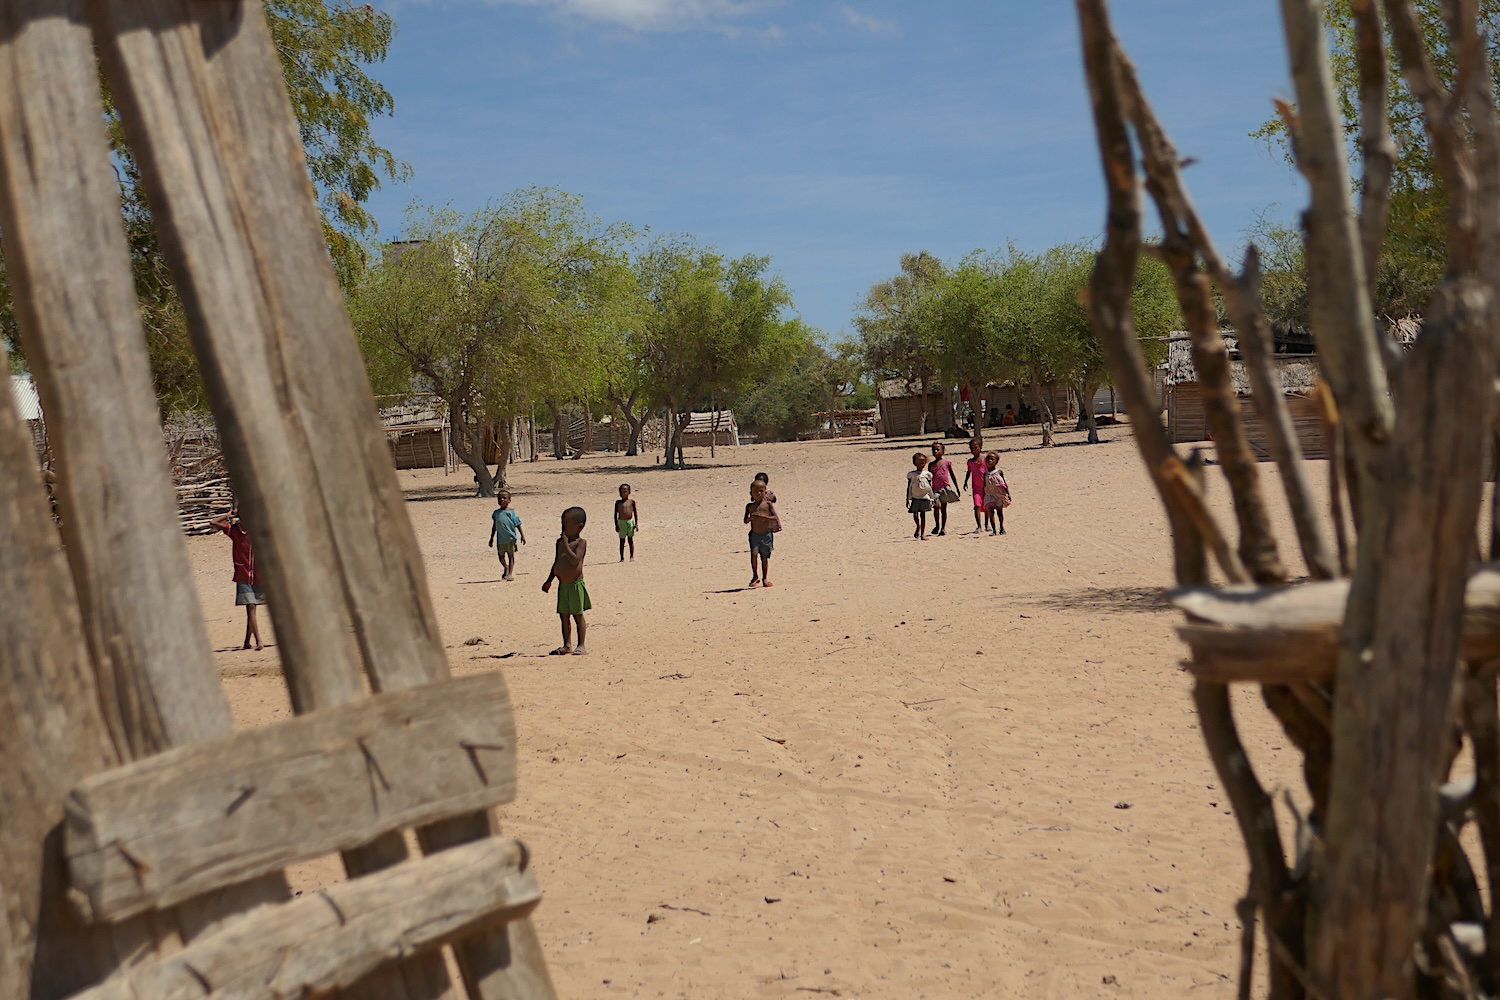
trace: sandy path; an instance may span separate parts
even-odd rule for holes
[[[950,536],[915,543],[899,499],[915,442],[878,439],[726,449],[677,474],[615,456],[515,468],[516,505],[530,538],[507,585],[485,543],[491,502],[461,495],[467,478],[403,473],[455,672],[502,668],[514,693],[521,736],[519,800],[504,811],[506,829],[530,844],[547,898],[536,916],[561,993],[570,997],[1232,997],[1245,869],[1236,831],[1195,729],[1170,612],[1159,597],[1171,574],[1163,518],[1127,435],[1109,430],[1102,446],[1034,449],[1030,432],[994,438],[1017,498],[1003,539],[970,535],[960,506]],[[590,511],[591,657],[546,658],[559,637],[551,598],[540,593],[561,509],[577,502]],[[777,588],[748,593],[742,506],[752,472],[768,470],[787,522],[772,564]],[[219,657],[240,723],[258,725],[287,712],[273,655],[222,651]],[[227,544],[190,539],[215,645],[236,645],[242,622],[229,600]],[[1294,754],[1252,696],[1236,706],[1268,785],[1294,787]],[[619,481],[634,485],[642,516],[636,563],[616,563],[609,511]],[[312,863],[294,874],[304,887],[335,876],[332,865]]]

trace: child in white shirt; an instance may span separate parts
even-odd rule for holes
[[[932,476],[926,468],[928,461],[927,454],[917,451],[913,456],[914,469],[907,473],[906,503],[908,512],[912,514],[914,521],[914,539],[926,540],[927,511],[931,510],[933,501]]]

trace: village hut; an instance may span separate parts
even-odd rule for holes
[[[850,437],[871,436],[878,433],[879,409],[860,410],[855,408],[847,410],[819,411],[812,414],[814,428],[798,435],[799,440],[809,440],[833,437]]]
[[[36,387],[30,375],[25,373],[11,375],[10,382],[15,405],[21,419],[29,430],[33,445],[40,454],[46,446],[45,427],[40,400]]]
[[[877,387],[880,422],[886,437],[898,437],[922,434],[942,434],[955,425],[954,405],[956,397],[951,386],[929,385],[926,403],[927,416],[925,430],[922,425],[922,399],[918,388],[900,379],[883,380]]]
[[[1169,343],[1168,359],[1163,365],[1167,427],[1170,440],[1176,444],[1210,440],[1201,383],[1192,360],[1190,343],[1183,336]],[[1312,459],[1326,458],[1326,452],[1322,421],[1313,394],[1318,372],[1316,355],[1308,354],[1276,354],[1274,365],[1304,457]],[[1260,417],[1250,397],[1251,391],[1244,363],[1239,359],[1236,338],[1227,333],[1225,339],[1230,351],[1231,383],[1240,400],[1241,417],[1250,446],[1259,459],[1266,460],[1271,457]]]
[[[740,442],[738,427],[732,410],[725,410],[702,412],[692,412],[688,423],[684,428],[681,435],[681,443],[683,447],[703,447],[732,445],[737,446]]]

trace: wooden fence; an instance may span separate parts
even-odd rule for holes
[[[554,995],[528,915],[539,899],[526,848],[499,836],[490,809],[514,796],[515,749],[510,707],[498,673],[451,681],[422,563],[328,254],[279,61],[258,0],[16,0],[0,5],[0,226],[21,335],[48,418],[62,543],[10,392],[0,392],[0,971],[0,1000],[233,997],[254,1000],[335,993],[386,1000],[531,1000]],[[262,567],[295,719],[262,730],[235,733],[201,616],[162,441],[100,97],[100,67],[139,165],[223,439],[224,456]],[[350,881],[291,899],[282,868],[337,850]],[[450,945],[463,985],[450,984],[440,948]],[[409,857],[408,830],[422,849]]]

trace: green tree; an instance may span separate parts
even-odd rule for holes
[[[792,302],[782,279],[768,275],[769,258],[750,255],[731,260],[684,237],[660,238],[639,257],[638,267],[644,299],[638,343],[650,399],[673,414],[666,446],[666,468],[683,468],[682,433],[690,418],[693,406],[701,402],[723,400],[752,383],[760,370],[773,363],[783,330],[782,313]]]
[[[364,206],[383,178],[405,178],[410,169],[374,140],[370,123],[393,110],[392,96],[366,72],[368,67],[385,59],[395,32],[391,15],[349,0],[266,0],[265,9],[306,153],[310,173],[319,194],[325,232],[335,269],[348,289],[365,263],[362,240],[375,232],[375,221]],[[121,186],[122,211],[158,397],[166,411],[207,408],[183,314],[151,217],[139,171],[110,98],[105,94],[105,118]],[[18,347],[7,284],[0,280],[0,334],[12,348]]]
[[[1068,383],[1079,404],[1079,430],[1088,430],[1087,443],[1097,443],[1099,439],[1092,402],[1099,389],[1109,384],[1110,376],[1088,316],[1086,295],[1097,251],[1092,245],[1080,243],[1055,246],[1041,256],[1039,279],[1042,285],[1038,317],[1043,343],[1050,359],[1045,367]],[[1141,261],[1137,271],[1133,305],[1138,335],[1148,364],[1158,364],[1166,355],[1165,336],[1181,322],[1170,274],[1164,264],[1149,258]]]
[[[901,255],[900,274],[872,286],[854,315],[854,325],[858,333],[862,364],[876,379],[897,381],[918,394],[920,410],[919,433],[926,434],[929,389],[938,383],[940,336],[934,308],[945,272],[944,264],[927,250]]]
[[[1388,63],[1388,126],[1398,154],[1392,176],[1389,218],[1376,275],[1374,307],[1378,315],[1395,318],[1424,311],[1433,288],[1441,278],[1446,263],[1447,203],[1419,106],[1402,77],[1398,59]],[[1361,140],[1356,34],[1351,0],[1327,0],[1322,9],[1329,28],[1334,83],[1354,163]],[[1413,0],[1434,68],[1444,85],[1452,89],[1456,68],[1443,15],[1443,0]],[[1484,27],[1492,82],[1500,86],[1500,0],[1477,0],[1480,24]],[[1284,122],[1274,117],[1254,133],[1291,154]],[[1288,301],[1305,300],[1305,273],[1298,266],[1282,272],[1288,286],[1300,277],[1304,289],[1300,295],[1286,295]],[[1267,233],[1264,224],[1252,232],[1252,238],[1278,237],[1285,233]],[[1304,314],[1283,317],[1302,323]],[[1388,25],[1384,47],[1391,51]]]
[[[496,484],[504,485],[512,419],[538,403],[587,398],[596,388],[598,347],[614,320],[613,285],[627,260],[628,226],[608,225],[585,212],[581,200],[560,190],[532,188],[519,191],[466,217],[450,209],[414,209],[407,225],[411,240],[388,248],[382,260],[369,268],[351,298],[351,310],[369,367],[387,380],[399,381],[404,373],[410,386],[439,395],[447,407],[453,451],[473,470],[480,495],[492,495]],[[491,475],[482,449],[487,430],[499,440],[498,470]]]
[[[759,439],[790,440],[821,425],[814,413],[837,411],[840,398],[852,398],[858,389],[861,364],[858,344],[844,340],[830,348],[824,346],[820,332],[795,319],[785,323],[776,352],[776,363],[736,397],[734,406],[740,426],[753,432]]]

